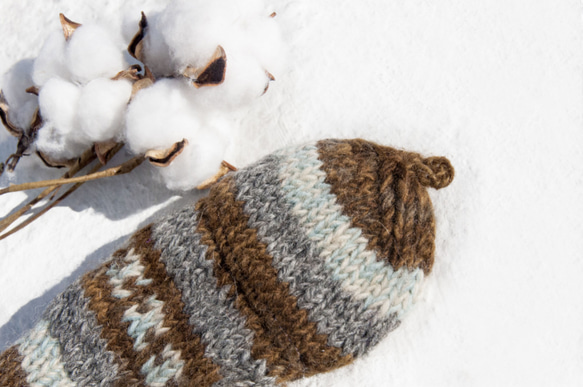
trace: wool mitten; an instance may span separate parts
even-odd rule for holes
[[[327,140],[279,151],[238,172],[230,173],[213,186],[207,197],[140,230],[102,265],[76,281],[52,302],[34,328],[0,356],[0,386],[272,386],[346,365],[375,346],[386,334],[398,326],[405,312],[415,301],[424,277],[431,271],[434,259],[435,224],[432,206],[426,187],[443,188],[453,180],[454,171],[447,158],[422,156],[358,139],[354,140]]]

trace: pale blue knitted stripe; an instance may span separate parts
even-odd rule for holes
[[[29,333],[18,342],[20,344],[18,349],[20,354],[23,358],[21,365],[27,374],[27,382],[32,386],[36,386],[67,387],[76,385],[68,376],[65,370],[61,356],[61,350],[59,342],[51,336],[48,329],[50,324],[45,320],[41,320]]]
[[[125,310],[122,318],[122,322],[130,322],[128,329],[128,334],[134,341],[134,350],[141,351],[149,345],[145,340],[146,335],[151,331],[157,336],[163,334],[170,329],[163,326],[165,315],[162,310],[165,302],[156,299],[156,294],[144,299],[140,305],[136,304]],[[184,364],[180,357],[180,351],[173,351],[171,345],[167,345],[161,354],[152,356],[141,366],[141,373],[145,375],[147,386],[162,386],[172,378],[177,378]],[[126,281],[133,277],[137,277],[135,281],[135,286],[149,286],[154,280],[144,277],[145,268],[137,254],[131,249],[122,260],[124,264],[111,267],[106,273],[110,278],[109,283],[114,286],[111,294],[118,298],[126,298],[132,295],[133,291],[124,288]],[[164,361],[161,365],[155,365],[155,360],[161,356]],[[145,305],[147,308],[145,313],[138,312],[138,308],[142,309]]]
[[[326,266],[334,279],[341,282],[343,288],[359,299],[363,299],[368,308],[378,308],[380,313],[401,316],[413,303],[418,293],[424,274],[420,269],[410,270],[403,268],[395,271],[390,264],[377,260],[376,253],[367,248],[368,242],[359,228],[351,227],[351,219],[342,213],[342,208],[336,201],[335,195],[331,193],[331,187],[325,182],[326,174],[321,168],[323,164],[318,158],[318,151],[316,145],[308,145],[298,148],[290,148],[279,151],[278,154],[283,157],[280,177],[286,197],[292,207],[292,211],[304,227],[307,237],[321,248],[320,257],[325,260]]]
[[[114,287],[112,291],[112,296],[121,299],[129,297],[132,293],[132,291],[123,288],[125,281],[132,277],[137,277],[135,284],[145,286],[151,284],[152,280],[143,278],[143,274],[146,268],[141,263],[138,254],[137,256],[132,248],[122,260],[126,263],[122,266],[114,265],[105,273],[110,277],[109,283]]]
[[[162,364],[156,366],[155,361],[157,356],[152,356],[141,368],[141,372],[146,375],[146,385],[151,386],[164,386],[170,379],[175,377],[178,378],[185,362],[180,357],[180,351],[173,351],[170,344],[165,347],[165,348],[161,355],[164,360]]]
[[[353,295],[341,289],[341,283],[333,279],[320,256],[320,250],[313,241],[309,240],[297,217],[291,211],[291,207],[285,197],[279,177],[280,158],[272,155],[266,157],[252,166],[238,171],[233,177],[237,186],[237,200],[244,202],[243,211],[249,216],[248,227],[257,230],[257,237],[266,246],[266,250],[272,258],[272,265],[277,271],[278,279],[288,284],[289,293],[297,299],[297,306],[307,311],[309,320],[316,323],[318,333],[327,335],[328,345],[343,348],[343,355],[359,356],[378,343],[387,333],[399,324],[395,316],[381,315],[366,307],[364,301],[354,299]]]
[[[147,313],[141,313],[137,311],[138,307],[143,305],[134,305],[125,311],[121,321],[126,322],[130,322],[130,326],[128,328],[128,333],[134,340],[134,350],[139,351],[147,347],[148,343],[145,341],[145,337],[149,330],[155,328],[157,334],[163,333],[169,329],[162,327],[165,315],[162,311],[164,303],[163,301],[157,300],[155,296],[151,296],[146,300],[145,304],[148,308]]]

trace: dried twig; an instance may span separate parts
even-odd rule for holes
[[[146,159],[144,155],[139,155],[117,166],[100,172],[92,173],[83,176],[40,181],[13,185],[0,190],[0,195],[8,193],[46,187],[57,186],[74,183],[82,183],[93,180],[125,174],[130,172],[142,163]]]
[[[0,232],[7,228],[19,218],[25,214],[35,205],[58,189],[58,186],[54,186],[46,189],[33,199],[14,213],[8,216],[0,221]],[[82,154],[77,161],[61,178],[69,178],[77,174],[81,170],[95,160],[96,156],[92,149],[89,149]],[[118,150],[121,149],[121,143],[120,146]]]
[[[30,210],[33,206],[52,193],[54,194],[60,186],[53,186],[46,189],[40,194],[20,209],[15,213],[4,219],[0,223],[0,232],[4,230],[20,217]],[[40,211],[25,221],[6,233],[0,235],[0,240],[5,238],[24,228],[63,200],[84,183],[78,183],[71,187],[62,195],[57,199],[49,204]],[[95,160],[96,156],[93,150],[88,150],[79,158],[78,163],[73,166],[68,172],[63,175],[63,178],[71,177]],[[113,158],[118,151],[124,146],[120,143],[109,151],[105,156],[106,163]],[[104,165],[100,163],[95,166],[88,174],[92,174],[98,171]]]
[[[0,241],[29,225],[58,204],[79,188],[84,182],[79,182],[70,187],[65,193],[55,200],[51,202],[41,210],[20,224],[4,234],[0,235]],[[97,174],[97,171],[103,167],[104,164],[98,163],[95,167],[91,169],[87,176]],[[119,150],[124,145],[120,144],[120,146],[112,150],[107,156],[106,162],[110,160]],[[48,189],[56,189],[59,187],[52,187]],[[4,230],[3,227],[0,231]]]

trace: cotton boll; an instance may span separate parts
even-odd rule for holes
[[[244,3],[234,0],[216,0],[211,2],[199,0],[174,0],[160,13],[152,16],[148,15],[149,25],[143,45],[144,61],[157,76],[168,76],[182,73],[186,67],[200,68],[206,65],[219,45],[224,46],[229,57],[231,50],[249,51],[251,56],[255,56],[261,66],[270,67],[269,71],[278,71],[281,66],[281,40],[277,24],[270,18],[262,0],[252,0]]]
[[[62,134],[54,124],[47,122],[41,128],[38,133],[35,143],[37,149],[47,155],[54,159],[63,161],[79,157],[84,151],[88,149],[90,145],[85,142],[79,141],[70,134]]]
[[[141,18],[141,14],[139,10],[133,10],[123,15],[122,22],[122,37],[126,42],[130,42],[139,30],[139,23]],[[145,14],[149,16],[149,12]]]
[[[165,7],[160,4],[140,4],[140,7],[132,6],[129,8],[122,6],[122,8],[125,8],[121,17],[121,33],[123,41],[129,43],[139,30],[139,23],[141,19],[141,13],[144,12],[149,22],[151,18]]]
[[[179,71],[187,66],[201,67],[209,60],[217,46],[225,43],[233,35],[233,28],[236,24],[238,13],[231,0],[203,1],[172,1],[167,8],[161,13],[156,27],[160,32]]]
[[[61,29],[50,34],[44,44],[34,62],[32,78],[36,86],[41,87],[50,79],[57,76],[65,79],[69,78],[70,73],[65,63],[65,55],[66,41]]]
[[[196,108],[191,105],[185,94],[190,86],[180,79],[163,79],[148,88],[141,90],[130,103],[126,116],[125,139],[131,150],[136,153],[144,153],[149,150],[156,149],[165,149],[198,131],[201,125]]]
[[[180,155],[167,167],[158,167],[161,175],[167,187],[172,190],[189,190],[194,188],[217,173],[224,158],[227,142],[220,136],[208,131],[204,130],[196,134],[195,139],[190,139],[188,144]]]
[[[176,73],[175,66],[170,55],[170,50],[160,29],[160,14],[155,14],[151,15],[147,14],[148,23],[148,27],[146,35],[143,41],[143,62],[147,65],[154,75],[156,77],[172,76]]]
[[[56,159],[68,159],[79,156],[91,143],[80,130],[75,130],[77,126],[76,114],[77,106],[81,93],[80,89],[75,85],[59,78],[51,78],[40,91],[39,98],[40,111],[44,121],[44,124],[39,131],[36,143],[37,149]]]
[[[103,78],[98,78],[85,85],[82,89],[77,108],[77,112],[79,127],[92,142],[100,142],[116,138],[119,135],[124,122],[124,115],[132,90],[132,85],[129,81],[123,80],[114,80]]]
[[[2,91],[6,99],[9,109],[8,117],[13,124],[25,130],[29,128],[34,114],[38,106],[38,98],[36,95],[26,92],[26,89],[34,85],[32,78],[33,65],[34,63],[33,59],[26,59],[20,61],[13,65],[7,73],[2,77]]]
[[[52,78],[46,83],[44,87],[40,89],[39,96],[39,100],[40,110],[44,120],[52,122],[62,134],[67,134],[75,129],[75,117],[77,106],[81,91],[79,87],[72,83],[59,78]]]
[[[225,78],[222,84],[215,86],[208,86],[193,90],[189,95],[193,104],[204,106],[207,108],[225,110],[236,109],[248,104],[263,94],[268,83],[269,79],[265,71],[255,58],[243,52],[232,50],[227,52],[227,62]]]
[[[124,59],[122,45],[106,28],[98,25],[83,25],[75,30],[67,45],[65,53],[66,63],[71,74],[72,80],[82,83],[86,83],[93,79],[101,77],[108,78],[114,77],[119,72],[126,68],[127,64]]]

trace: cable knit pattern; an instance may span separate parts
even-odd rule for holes
[[[273,386],[343,366],[366,353],[389,332],[396,328],[419,294],[421,284],[433,265],[435,222],[426,187],[443,188],[451,182],[455,172],[445,157],[427,157],[359,140],[330,140],[281,150],[238,172],[230,173],[212,187],[207,197],[138,231],[125,245],[100,267],[84,275],[51,303],[40,322],[20,341],[0,355],[0,386]]]

